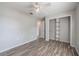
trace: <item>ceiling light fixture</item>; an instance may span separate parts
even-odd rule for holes
[[[37,2],[33,4],[34,10],[37,14],[38,13],[40,9],[40,6]]]

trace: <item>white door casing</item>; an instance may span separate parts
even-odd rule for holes
[[[49,31],[49,26],[50,28],[49,23],[50,19],[54,19],[56,18],[54,16],[53,18],[46,18],[46,39],[48,42],[50,38],[49,34],[50,36]],[[70,36],[69,39],[71,40],[69,40],[71,44],[72,36],[72,16],[70,15],[65,15],[67,16],[63,16],[57,17],[56,20],[57,19],[70,16],[70,23],[69,21],[70,25],[69,32],[70,33],[69,36]],[[61,40],[60,39],[60,41],[61,41]],[[67,41],[68,43],[68,40]]]

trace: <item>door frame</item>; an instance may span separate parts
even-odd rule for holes
[[[52,21],[54,19],[58,19],[64,17],[68,17],[69,16],[70,18],[70,46],[72,43],[72,31],[73,33],[72,28],[73,30],[72,25],[72,15],[63,15],[64,16],[60,16],[54,17],[46,18],[46,41],[49,41],[49,22],[52,18]]]

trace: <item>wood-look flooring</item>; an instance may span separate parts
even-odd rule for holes
[[[2,56],[77,56],[78,55],[75,49],[75,48],[72,47],[67,43],[57,41],[49,40],[51,41],[46,41],[43,39],[38,39],[40,40],[36,40],[29,43],[27,43],[21,46],[17,47],[5,52],[1,53],[0,54]]]

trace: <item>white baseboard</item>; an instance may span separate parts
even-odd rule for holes
[[[37,39],[37,37],[34,39],[30,40],[26,42],[21,43],[15,46],[5,49],[0,51],[0,53],[2,53],[9,50],[17,47],[25,44],[35,40]]]
[[[77,46],[73,44],[71,43],[70,42],[70,46],[74,47]]]

